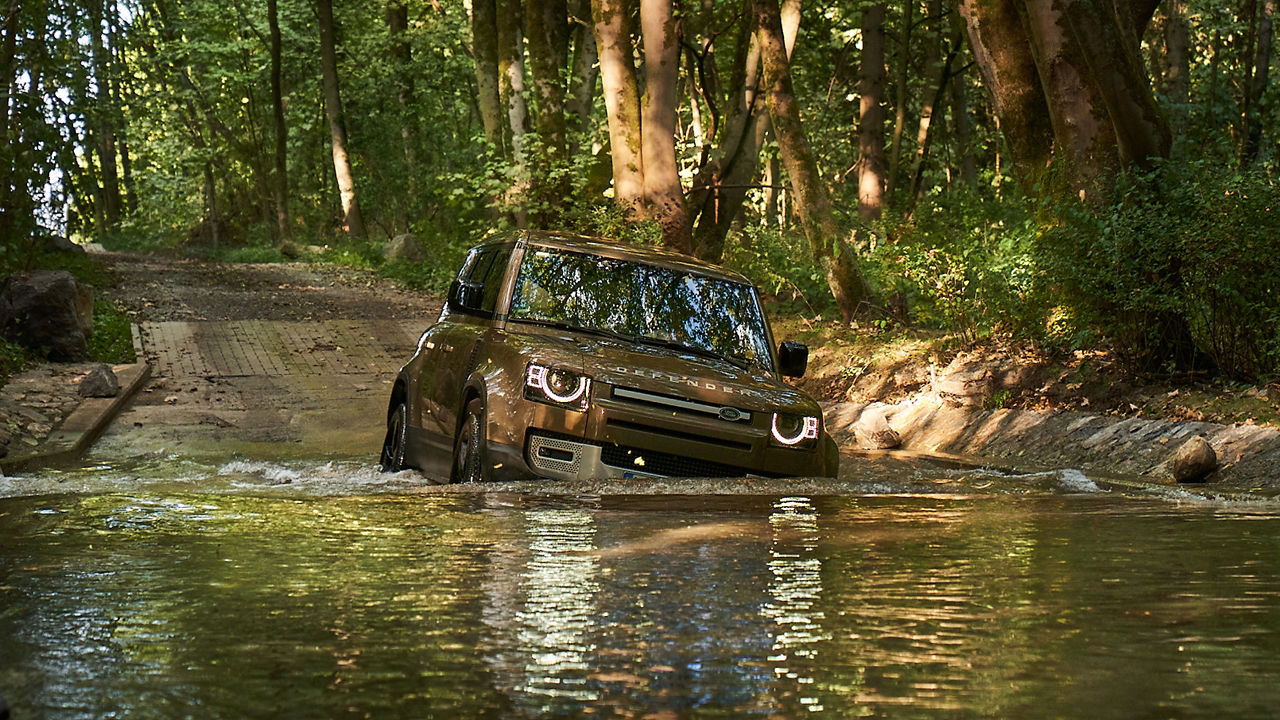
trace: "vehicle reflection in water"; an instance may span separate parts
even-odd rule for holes
[[[535,495],[473,488],[456,494],[327,495],[177,494],[39,495],[0,500],[0,693],[23,718],[299,716],[303,717],[803,717],[1272,717],[1280,695],[1280,577],[1273,565],[1280,538],[1280,509],[1273,505],[1028,491],[1025,482],[1004,493],[976,495]]]
[[[501,688],[511,693],[514,704],[533,711],[549,708],[559,701],[588,702],[598,699],[598,691],[588,686],[592,632],[599,622],[599,611],[595,606],[600,568],[595,554],[595,526],[592,512],[582,509],[535,509],[522,511],[513,519],[521,521],[524,543],[498,545],[489,556],[490,571],[484,582],[486,602],[482,618],[492,634],[484,649]]]
[[[773,653],[769,658],[775,677],[784,678],[795,682],[800,704],[810,711],[820,711],[824,709],[818,698],[806,693],[814,684],[813,670],[817,663],[819,643],[828,638],[823,629],[824,613],[818,606],[823,591],[821,559],[817,555],[819,539],[818,514],[810,499],[803,497],[788,497],[777,500],[769,519],[773,532],[768,566],[772,576],[768,589],[769,600],[764,604],[761,614],[773,624]]]

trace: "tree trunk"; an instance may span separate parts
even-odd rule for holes
[[[354,177],[349,157],[347,136],[344,121],[340,95],[335,43],[335,34],[331,0],[317,0],[317,12],[320,31],[320,49],[325,101],[325,111],[330,129],[335,178],[338,186],[343,213],[343,230],[354,237],[364,238],[366,233],[356,193]]]
[[[503,148],[503,127],[498,74],[498,38],[496,0],[472,0],[472,36],[477,82],[477,101],[487,141],[496,148]]]
[[[1189,30],[1186,17],[1186,8],[1187,0],[1169,0],[1164,34],[1167,60],[1165,82],[1165,90],[1170,101],[1174,106],[1183,108],[1176,114],[1183,123],[1186,119],[1185,106],[1189,101],[1190,82],[1189,45]]]
[[[14,237],[14,231],[17,225],[16,209],[11,201],[11,188],[16,185],[16,163],[11,142],[11,124],[16,113],[11,102],[16,77],[15,66],[19,17],[19,0],[9,0],[6,4],[3,24],[0,28],[3,32],[3,41],[0,45],[0,238],[8,239]]]
[[[1006,0],[959,0],[959,12],[965,20],[970,43],[985,86],[992,97],[1001,132],[1004,136],[1024,187],[1029,189],[1040,177],[1050,160],[1054,136],[1044,92],[1024,26],[1017,10],[1017,4]]]
[[[632,58],[634,50],[631,40],[629,19],[625,0],[592,0],[593,17],[600,68],[600,73],[608,120],[615,201],[628,213],[639,214],[642,210],[644,191],[640,104]]]
[[[572,126],[574,130],[581,131],[586,130],[590,122],[594,103],[595,90],[599,73],[597,48],[590,15],[590,6],[588,0],[577,0],[572,17],[574,28],[572,34],[574,50],[571,83],[572,93],[566,104],[566,112],[573,120]],[[576,154],[576,148],[570,148],[570,155]]]
[[[277,0],[268,0],[267,5],[270,37],[272,110],[275,140],[273,157],[274,163],[272,194],[275,207],[275,220],[278,243],[285,244],[291,236],[288,207],[287,145],[288,141],[284,112],[282,70],[282,40],[279,21]]]
[[[972,120],[969,115],[967,95],[968,91],[963,69],[949,84],[955,145],[959,156],[959,174],[962,182],[972,188],[977,186],[976,164],[973,150],[972,135]],[[965,31],[963,21],[958,14],[953,12],[949,15],[952,28],[952,36],[955,40],[957,49],[960,48]]]
[[[888,174],[886,182],[886,192],[893,193],[897,186],[897,181],[902,155],[901,141],[905,131],[908,83],[910,74],[911,44],[914,10],[917,0],[902,0],[902,17],[897,46],[897,66],[895,76],[895,114],[890,149],[888,155]],[[932,44],[927,44],[926,55],[936,56],[936,51]],[[865,60],[866,48],[864,43],[863,55]],[[928,60],[925,67],[929,67]]]
[[[117,109],[112,100],[109,49],[111,42],[109,31],[104,25],[105,0],[94,0],[90,7],[90,40],[94,77],[96,85],[95,107],[91,117],[97,126],[96,138],[98,142],[103,195],[103,206],[107,231],[113,231],[118,228],[121,215],[122,199],[120,191],[118,162],[116,148],[115,114]]]
[[[841,241],[835,221],[831,199],[803,130],[791,80],[777,0],[755,0],[754,5],[763,66],[764,89],[772,123],[784,164],[791,182],[793,199],[812,252],[822,268],[841,314],[847,323],[862,310],[863,305],[872,302],[870,289],[857,266],[853,250]]]
[[[885,79],[884,46],[884,22],[887,8],[882,4],[875,4],[863,9],[862,30],[863,45],[860,67],[859,177],[859,194],[858,211],[861,218],[874,220],[881,217],[885,187],[885,169],[882,100]],[[797,193],[797,203],[804,204],[801,196]]]
[[[417,164],[413,129],[416,125],[412,106],[414,93],[412,59],[409,43],[406,36],[408,28],[408,6],[406,0],[390,0],[387,6],[387,19],[390,38],[390,60],[395,72],[401,143],[405,166],[405,179],[406,197],[396,204],[397,227],[408,230],[408,211],[407,204],[417,197]]]
[[[566,138],[565,101],[566,91],[563,74],[567,64],[569,35],[566,0],[527,0],[527,36],[528,52],[535,92],[535,125],[546,150],[556,160],[564,159],[567,151]]]
[[[691,192],[689,205],[698,212],[698,220],[694,236],[695,256],[713,262],[719,262],[726,238],[740,215],[752,180],[756,176],[760,152],[772,131],[765,100],[756,88],[759,76],[760,47],[752,13],[750,22],[743,25],[747,33],[739,42],[739,60],[730,86],[733,102],[723,124],[722,139],[709,162],[701,168],[694,180],[695,190]],[[793,51],[801,17],[800,0],[783,0],[780,10],[784,43],[789,61]],[[752,0],[746,0],[747,10],[751,9]]]
[[[525,92],[523,9],[520,0],[497,0],[497,40],[499,93],[500,107],[505,110],[507,123],[505,127],[510,139],[510,159],[514,172],[514,181],[507,194],[506,204],[511,208],[517,227],[523,228],[528,226],[527,193],[529,182],[525,143],[528,119],[528,110]]]
[[[1262,102],[1268,90],[1273,36],[1273,18],[1276,0],[1264,0],[1258,23],[1258,37],[1256,58],[1253,63],[1247,94],[1245,125],[1246,130],[1241,155],[1241,165],[1247,167],[1256,161],[1260,150],[1263,126],[1262,117]]]
[[[645,95],[641,110],[642,141],[641,150],[644,182],[645,214],[658,222],[662,228],[664,245],[686,255],[692,252],[690,224],[686,211],[675,156],[674,140],[675,134],[680,32],[673,14],[673,0],[641,0],[640,6],[645,69]]]
[[[931,129],[935,112],[942,105],[947,86],[950,81],[950,72],[952,64],[960,46],[961,36],[954,35],[949,39],[945,57],[939,63],[935,56],[930,76],[925,85],[924,101],[918,125],[915,154],[912,163],[910,175],[910,187],[906,203],[910,215],[922,191],[924,164],[927,158],[933,135]],[[942,4],[936,0],[932,4],[931,12],[938,20],[942,20]]]

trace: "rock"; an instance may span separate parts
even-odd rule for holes
[[[1166,467],[1175,482],[1182,483],[1194,483],[1203,482],[1209,474],[1218,467],[1218,458],[1213,448],[1205,438],[1197,436],[1190,439],[1180,447],[1168,461]]]
[[[78,392],[81,397],[90,397],[103,398],[114,397],[119,394],[120,388],[118,379],[112,369],[105,364],[99,364],[90,371],[79,383]]]
[[[0,295],[0,323],[6,336],[28,348],[40,352],[47,352],[48,359],[59,362],[81,361],[87,358],[86,338],[92,327],[92,292],[90,288],[77,284],[70,272],[43,270],[12,275],[8,278]]]
[[[901,446],[901,439],[899,435],[889,424],[882,407],[868,406],[859,417],[854,426],[854,433],[860,447],[864,449],[892,449]]]
[[[45,239],[45,243],[46,249],[55,252],[62,252],[82,255],[86,254],[86,249],[62,236],[58,235],[48,235]]]
[[[980,359],[969,359],[959,356],[945,368],[938,372],[932,383],[932,389],[941,401],[954,407],[982,405],[984,400],[992,395],[995,389],[995,379],[991,363]]]
[[[384,260],[421,261],[426,259],[426,253],[420,244],[412,234],[406,233],[394,237],[383,249]]]

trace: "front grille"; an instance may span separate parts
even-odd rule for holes
[[[730,406],[720,406],[676,396],[624,387],[614,387],[612,394],[614,400],[670,411],[689,413],[710,417],[729,422],[740,422],[750,426],[752,417],[749,411]]]
[[[616,468],[673,477],[742,477],[747,473],[744,469],[720,463],[681,456],[658,451],[639,450],[614,444],[609,444],[602,447],[602,460],[605,464]],[[637,464],[637,459],[642,460],[643,464]]]
[[[674,439],[693,441],[717,445],[729,449],[745,452],[752,450],[752,445],[748,443],[711,437],[680,431],[667,429],[641,423],[610,418],[605,423],[610,427],[614,427],[624,430],[643,432],[668,437]]]

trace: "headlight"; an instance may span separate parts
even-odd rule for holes
[[[812,416],[801,416],[782,413],[774,413],[772,418],[771,433],[773,440],[786,447],[811,447],[816,444],[819,428],[819,418]]]
[[[559,406],[579,411],[585,411],[589,404],[591,379],[587,376],[570,370],[548,367],[532,363],[528,365],[526,376],[525,397],[531,400]]]

